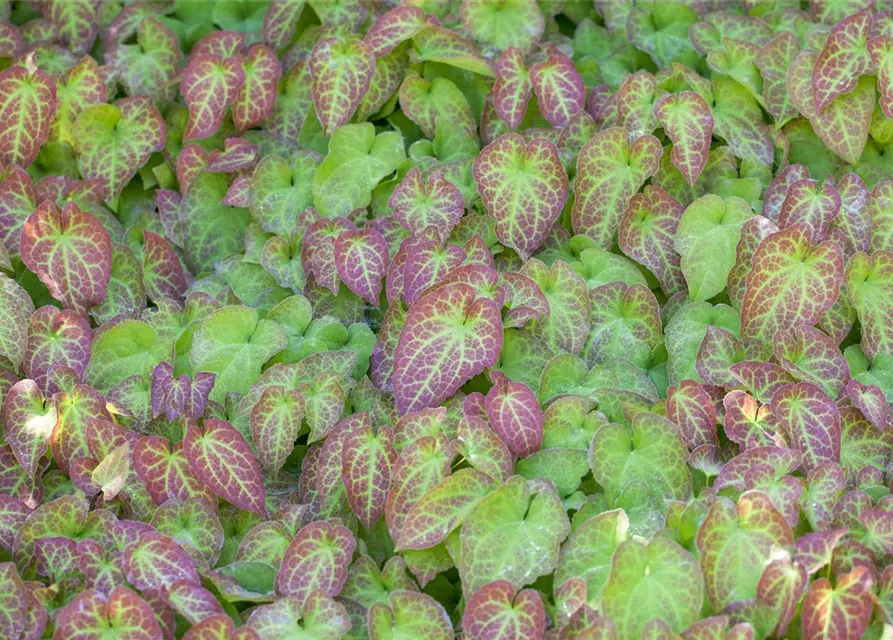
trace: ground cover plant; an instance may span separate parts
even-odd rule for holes
[[[0,638],[12,640],[410,640],[846,639],[893,637],[893,7],[889,0],[639,0],[200,1],[32,0],[0,3]]]

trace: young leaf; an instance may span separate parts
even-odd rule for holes
[[[889,295],[893,281],[893,253],[886,251],[876,251],[870,256],[859,251],[848,263],[845,278],[845,287],[847,295],[855,308],[862,326],[862,338],[861,345],[864,352],[871,358],[878,353],[888,351],[893,339],[889,332],[889,325],[885,319],[891,302]]]
[[[654,106],[654,113],[667,135],[673,143],[671,156],[673,164],[681,173],[689,185],[694,185],[707,163],[714,123],[709,107],[702,97],[695,92],[685,91],[678,94],[670,94],[659,99]]]
[[[58,366],[68,367],[79,376],[83,375],[90,358],[90,347],[93,336],[89,321],[85,316],[69,310],[61,311],[52,306],[44,306],[34,312],[31,316],[28,326],[28,340],[23,363],[23,369],[26,375],[35,381],[43,394],[50,394],[54,388],[51,379],[54,368]]]
[[[240,133],[264,122],[271,113],[278,94],[278,85],[281,73],[281,67],[274,51],[266,45],[256,43],[242,57],[242,65],[244,76],[244,83],[232,102],[232,112],[233,122]]]
[[[160,505],[170,500],[185,500],[195,497],[202,498],[209,502],[216,499],[211,491],[199,478],[193,470],[183,452],[183,445],[179,443],[172,446],[166,439],[160,436],[143,436],[135,445],[132,458],[134,471],[145,484],[147,490],[154,501]]]
[[[394,190],[388,202],[393,211],[394,218],[413,235],[420,235],[430,226],[436,227],[440,236],[444,240],[459,221],[464,212],[462,195],[458,188],[444,177],[443,173],[435,172],[428,175],[427,182],[423,182],[420,170],[415,166],[406,175]]]
[[[266,495],[261,476],[260,466],[244,437],[230,424],[222,420],[210,419],[205,421],[204,427],[195,424],[187,430],[184,442],[184,454],[190,465],[200,479],[218,495],[237,507],[255,512],[262,516],[266,513],[265,501]]]
[[[684,209],[671,195],[658,186],[647,185],[642,193],[632,196],[620,222],[618,233],[618,243],[622,251],[628,256],[649,269],[660,282],[664,293],[669,296],[681,290],[686,284],[680,265],[680,257],[674,247],[674,237]]]
[[[540,596],[534,589],[525,589],[517,593],[510,582],[500,579],[483,586],[472,595],[463,614],[462,624],[463,630],[471,640],[507,640],[520,637],[534,639],[543,637],[546,622],[544,605]]]
[[[622,543],[614,553],[610,576],[604,587],[602,598],[604,612],[612,618],[622,637],[642,637],[642,631],[651,620],[663,619],[674,632],[682,631],[696,620],[701,609],[704,592],[704,580],[697,562],[691,554],[673,541],[663,536],[655,536],[647,546],[641,538],[633,538]]]
[[[463,590],[469,596],[485,585],[495,580],[507,580],[517,589],[543,575],[551,573],[557,565],[560,544],[568,534],[570,526],[566,514],[554,489],[549,482],[532,489],[521,476],[513,476],[500,487],[478,503],[465,520],[460,533],[461,546],[459,567]]]
[[[301,528],[288,546],[282,563],[276,576],[276,592],[281,596],[293,597],[300,603],[306,603],[314,591],[319,591],[331,597],[338,596],[348,576],[348,567],[356,546],[356,541],[348,529],[341,525],[324,522],[313,522]]]
[[[55,635],[62,637],[103,637],[112,631],[115,637],[121,640],[153,640],[162,636],[162,631],[151,607],[133,591],[124,586],[117,586],[107,594],[93,589],[80,593],[60,611],[55,626]]]
[[[872,591],[873,580],[869,569],[865,567],[855,567],[852,571],[840,577],[834,587],[823,577],[812,584],[803,602],[802,625],[802,632],[805,639],[811,640],[830,637],[852,639],[861,637],[868,627],[872,613]]]
[[[556,128],[562,127],[584,108],[585,90],[582,77],[571,59],[554,49],[545,61],[534,64],[530,69],[530,78],[540,108],[546,120]]]
[[[393,430],[384,427],[375,434],[370,426],[362,428],[356,428],[345,436],[342,451],[342,480],[345,486],[348,504],[353,512],[367,530],[371,529],[385,511],[385,505],[396,455],[393,446]]]
[[[487,395],[486,402],[486,409],[489,420],[500,437],[514,454],[520,457],[527,457],[539,449],[542,444],[542,413],[534,393],[527,385],[509,380],[503,373],[496,371],[491,373],[491,378],[494,383]]]
[[[662,151],[659,141],[652,136],[642,136],[629,145],[625,131],[617,126],[602,131],[585,144],[577,159],[577,178],[574,188],[575,199],[572,214],[573,231],[592,237],[602,248],[610,248],[626,206],[648,177],[656,172]]]
[[[163,150],[166,139],[165,124],[159,112],[147,97],[124,98],[112,104],[99,104],[88,107],[77,118],[74,125],[75,149],[78,154],[78,170],[84,178],[99,180],[104,191],[103,196],[115,208],[121,192],[140,167],[147,162],[152,153]]]
[[[781,514],[775,509],[766,494],[754,491],[749,491],[740,496],[737,505],[727,498],[719,498],[710,507],[698,533],[697,546],[701,554],[701,565],[708,597],[715,610],[720,610],[731,603],[756,596],[758,583],[773,545],[789,545],[794,542],[791,530]]]
[[[28,167],[36,158],[39,150],[49,137],[51,121],[56,107],[56,84],[46,73],[35,67],[12,66],[0,73],[0,137],[0,162],[4,165],[18,165],[23,168]]]
[[[501,53],[494,66],[497,75],[493,87],[493,105],[497,115],[504,121],[510,130],[514,131],[519,127],[528,105],[533,89],[529,71],[525,62],[524,51],[517,47],[508,47]]]
[[[41,204],[26,221],[22,231],[21,248],[22,258],[26,266],[38,275],[53,296],[66,306],[78,312],[84,312],[103,301],[111,274],[112,249],[109,234],[95,216],[83,211],[73,202],[67,203],[60,211],[53,202],[48,201]]]
[[[317,115],[325,133],[329,136],[338,127],[348,122],[362,100],[369,87],[375,68],[375,59],[364,42],[360,40],[348,40],[337,36],[320,40],[314,47],[309,60],[309,67],[313,79],[312,90]]]
[[[496,222],[496,235],[501,243],[516,250],[524,261],[542,244],[567,202],[568,182],[555,144],[538,138],[526,144],[519,134],[507,134],[485,147],[474,163],[474,177],[486,208]]]
[[[831,307],[838,296],[843,274],[843,263],[839,245],[830,241],[813,246],[810,229],[804,224],[796,224],[766,238],[759,246],[753,257],[753,267],[747,278],[747,286],[742,309],[742,335],[770,342],[777,330],[790,328],[797,325],[811,325],[816,323],[824,312]]]
[[[464,284],[450,284],[439,288],[419,299],[410,310],[398,343],[393,381],[398,411],[403,414],[409,411],[439,404],[458,390],[459,386],[488,367],[495,364],[502,345],[502,325],[499,310],[493,301],[486,298],[476,298],[474,288]],[[442,366],[447,360],[451,363],[450,367]]]
[[[816,111],[821,112],[834,101],[837,96],[849,93],[854,89],[860,76],[869,71],[872,63],[867,44],[872,14],[863,11],[849,16],[832,27],[824,47],[816,59],[812,80]]]
[[[389,254],[387,242],[383,236],[373,228],[369,227],[359,231],[349,230],[341,234],[335,239],[334,250],[335,266],[339,276],[349,289],[377,308],[379,305],[379,298],[382,287],[382,280],[386,273]]]
[[[245,83],[245,73],[239,59],[230,57],[225,59],[212,55],[203,55],[193,52],[189,62],[181,77],[180,90],[189,109],[189,118],[183,137],[183,141],[209,137],[220,128],[228,106],[233,103]]]

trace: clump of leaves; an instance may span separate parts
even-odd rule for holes
[[[12,0],[0,4],[0,637],[11,640],[421,640],[858,639],[893,635],[893,155],[893,6],[886,0],[389,1],[345,0]]]

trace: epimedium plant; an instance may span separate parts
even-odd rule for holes
[[[12,640],[322,640],[845,639],[889,637],[893,629],[893,171],[893,5],[887,0],[508,0],[159,0],[19,0],[0,3],[0,637]]]

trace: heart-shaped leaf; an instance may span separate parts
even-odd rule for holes
[[[486,397],[486,410],[490,423],[515,456],[526,457],[538,450],[542,444],[542,413],[534,393],[526,384],[512,381],[501,372],[495,371],[490,374],[493,384]]]
[[[210,419],[205,422],[204,427],[194,425],[187,431],[183,450],[186,458],[198,477],[219,496],[236,506],[262,515],[266,514],[265,499],[266,495],[261,476],[260,465],[243,436],[230,424],[222,420]]]
[[[335,241],[334,250],[335,266],[339,276],[349,289],[374,306],[379,307],[379,298],[382,288],[382,281],[386,273],[389,254],[387,241],[375,228],[368,227],[359,231],[349,230],[339,235]]]
[[[530,80],[540,108],[546,120],[555,127],[559,128],[563,126],[574,116],[583,110],[585,99],[585,89],[582,77],[571,59],[554,48],[545,60],[532,65],[530,69]]]
[[[391,479],[396,454],[393,447],[393,430],[384,427],[375,434],[370,425],[362,428],[356,428],[345,436],[342,452],[342,477],[347,495],[347,500],[353,512],[368,531],[385,512],[385,504]]]
[[[642,136],[630,144],[625,130],[618,127],[612,127],[601,132],[586,143],[577,158],[577,179],[574,186],[575,199],[572,214],[573,231],[592,237],[602,248],[610,248],[626,206],[648,177],[656,173],[663,148],[654,136]]]
[[[184,134],[183,140],[209,137],[220,128],[229,105],[233,103],[245,83],[245,73],[238,58],[229,58],[223,59],[215,55],[203,55],[193,52],[189,62],[181,77],[180,90],[189,109],[189,119]]]
[[[281,67],[274,50],[264,44],[255,44],[242,57],[242,68],[244,76],[244,82],[232,103],[232,112],[233,122],[240,133],[264,122],[271,113],[278,94],[278,85],[281,73]]]
[[[117,586],[107,595],[97,590],[88,590],[81,593],[60,611],[55,634],[61,637],[109,637],[118,640],[153,640],[162,636],[162,631],[151,607],[133,591],[123,586]]]
[[[501,243],[516,250],[524,261],[542,244],[567,202],[567,177],[561,164],[557,149],[553,143],[538,138],[526,144],[519,134],[506,134],[484,148],[474,163],[474,177],[486,208],[496,222],[496,235]]]
[[[812,77],[812,85],[816,111],[821,112],[834,101],[837,96],[849,93],[854,89],[860,76],[871,68],[871,58],[867,45],[872,14],[863,11],[849,16],[832,27],[824,46],[816,59]]]
[[[514,476],[478,503],[464,521],[460,534],[461,545],[459,569],[464,591],[470,595],[493,580],[506,580],[516,589],[554,570],[557,565],[560,544],[568,534],[570,526],[566,514],[554,489],[549,483],[531,488],[526,480],[519,476]]]
[[[889,295],[893,281],[893,253],[886,251],[876,251],[870,256],[861,252],[852,257],[847,267],[845,281],[847,295],[855,308],[862,326],[862,348],[869,357],[888,350],[893,339],[889,331],[888,324],[884,319],[891,302]]]
[[[463,630],[472,640],[507,640],[518,637],[531,638],[542,638],[545,626],[545,611],[542,600],[537,592],[532,589],[525,589],[517,593],[510,582],[500,579],[483,586],[472,595],[466,607],[462,622]]]
[[[701,96],[691,91],[686,91],[676,94],[670,94],[657,101],[654,106],[654,114],[673,144],[671,156],[673,164],[681,173],[689,185],[694,185],[707,163],[714,123],[709,107]]]
[[[520,124],[527,108],[533,89],[523,50],[517,47],[508,47],[501,53],[494,66],[497,75],[493,87],[493,105],[497,115],[504,121],[510,130],[515,131]]]
[[[47,141],[50,133],[50,126],[56,105],[56,83],[45,73],[38,68],[17,66],[12,66],[0,73],[0,161],[4,165],[18,165],[24,168],[30,165],[35,159],[41,146]]]
[[[866,631],[872,615],[872,597],[871,593],[873,581],[870,571],[867,567],[855,567],[852,571],[840,577],[834,587],[825,577],[815,581],[810,587],[803,602],[802,627],[803,638],[810,640],[833,637],[846,638],[859,638]]]
[[[464,209],[462,195],[458,188],[444,177],[443,173],[435,172],[428,175],[427,182],[423,182],[420,170],[415,166],[406,175],[393,192],[388,202],[393,211],[394,218],[413,235],[422,234],[429,226],[434,226],[442,239],[446,238],[462,216]]]
[[[26,379],[14,384],[7,394],[2,407],[2,422],[5,428],[5,440],[11,447],[13,453],[30,477],[34,477],[47,450],[57,419],[57,411],[51,400],[45,398],[34,380]]]
[[[476,298],[474,288],[464,284],[450,284],[439,288],[419,299],[411,308],[397,346],[393,382],[398,411],[403,414],[409,411],[439,404],[454,393],[463,383],[495,363],[502,344],[502,324],[499,310],[493,301],[486,298]],[[444,362],[451,362],[450,367],[444,368]]]
[[[839,245],[830,241],[813,246],[809,228],[804,224],[796,224],[766,238],[754,253],[752,270],[747,277],[747,286],[742,309],[742,334],[747,337],[754,337],[770,343],[778,329],[790,329],[794,326],[815,324],[824,312],[831,307],[839,294],[839,286],[843,277],[843,263]]]
[[[160,151],[164,148],[166,137],[165,122],[148,97],[124,98],[112,104],[98,104],[88,107],[77,117],[74,126],[75,149],[78,155],[78,169],[83,178],[99,180],[103,188],[105,198],[115,209],[121,192],[140,167],[147,162],[152,153]]]
[[[754,491],[743,493],[736,504],[727,498],[718,498],[709,509],[698,534],[697,542],[707,595],[714,609],[719,610],[731,603],[756,596],[758,583],[765,563],[769,558],[773,545],[791,545],[793,540],[790,528],[765,494]]]
[[[84,312],[103,301],[111,274],[112,248],[109,235],[99,220],[89,213],[83,211],[73,202],[68,203],[60,210],[53,202],[47,201],[39,206],[26,221],[22,233],[21,246],[22,258],[28,268],[37,274],[53,296],[66,306],[78,312]]]
[[[622,637],[640,637],[647,624],[654,619],[665,621],[672,631],[682,631],[698,618],[704,596],[704,580],[697,562],[693,556],[675,542],[663,536],[656,536],[647,544],[640,538],[633,538],[622,543],[616,550],[613,558],[610,576],[604,587],[602,598],[604,612],[610,615]]]
[[[325,133],[329,136],[338,127],[348,122],[362,100],[369,87],[375,68],[375,59],[363,41],[334,37],[321,39],[314,47],[309,60],[309,68],[313,79],[312,90],[317,115]]]
[[[774,394],[770,405],[773,417],[790,437],[793,448],[800,450],[804,455],[804,467],[808,470],[823,462],[840,462],[840,413],[834,402],[817,387],[809,383],[798,383],[784,386]]]
[[[348,576],[348,567],[356,546],[356,541],[348,529],[341,525],[324,522],[313,522],[301,528],[288,547],[276,577],[276,591],[280,596],[294,597],[299,603],[305,603],[315,590],[333,597],[339,594]]]

